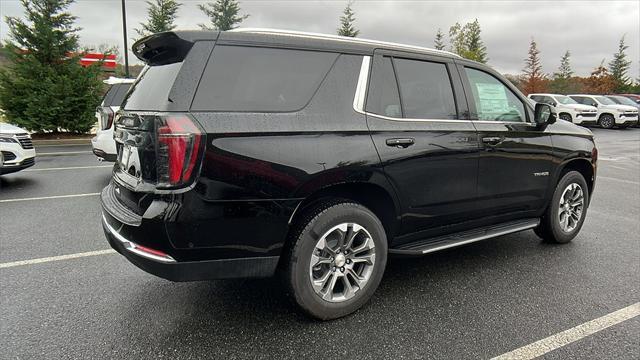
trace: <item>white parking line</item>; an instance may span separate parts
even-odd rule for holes
[[[574,342],[612,326],[633,318],[640,315],[640,302],[590,321],[530,344],[493,358],[492,360],[517,360],[533,359]]]
[[[97,165],[93,166],[85,166],[67,167],[47,168],[33,169],[29,169],[22,171],[25,172],[31,172],[44,171],[65,170],[87,169],[100,168],[111,168],[114,166],[112,165]]]
[[[93,251],[87,252],[79,253],[57,256],[42,258],[38,258],[29,260],[17,261],[4,263],[0,263],[0,268],[6,268],[19,266],[36,264],[48,262],[58,261],[86,257],[102,255],[117,253],[112,249],[106,249],[104,250]]]
[[[65,144],[47,145],[36,145],[36,148],[49,147],[58,147],[77,146],[89,146],[92,144],[89,142],[85,143],[79,144]]]
[[[70,151],[68,152],[57,152],[43,153],[39,153],[39,152],[35,155],[40,156],[61,156],[68,155],[87,154],[92,154],[92,152],[90,151]]]
[[[62,195],[55,196],[37,197],[28,198],[6,199],[0,200],[0,203],[16,202],[25,201],[41,200],[67,198],[80,197],[97,196],[101,194],[99,193],[86,193],[82,194]]]
[[[640,182],[629,180],[621,179],[612,177],[602,176],[597,176],[597,179],[602,179],[616,181],[624,183],[632,184],[636,185],[640,185]]]

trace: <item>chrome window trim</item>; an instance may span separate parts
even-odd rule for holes
[[[536,127],[537,125],[527,121],[519,122],[497,121],[476,120],[454,119],[440,119],[418,118],[400,118],[392,117],[366,112],[364,108],[368,87],[368,81],[370,73],[371,56],[363,56],[362,62],[354,96],[353,107],[354,111],[361,114],[386,120],[404,122],[435,122],[468,123],[491,124],[516,124],[525,125],[531,127]]]

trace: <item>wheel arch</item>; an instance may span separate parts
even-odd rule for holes
[[[578,171],[584,178],[587,183],[589,198],[589,204],[591,199],[593,192],[595,184],[595,168],[593,164],[589,159],[583,158],[573,158],[575,159],[570,159],[560,165],[554,182],[557,185],[563,175],[570,171]]]

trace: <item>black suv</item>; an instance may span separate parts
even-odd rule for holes
[[[591,131],[566,122],[555,122],[555,112],[546,104],[533,104],[493,69],[446,52],[404,45],[325,35],[249,29],[230,32],[192,31],[159,33],[142,39],[132,46],[136,56],[147,64],[117,114],[115,134],[118,156],[111,183],[102,191],[103,225],[111,246],[139,268],[173,281],[272,276],[279,271],[298,305],[314,317],[330,320],[356,311],[371,297],[382,278],[388,254],[419,255],[531,228],[545,241],[569,243],[581,229],[595,182],[597,153]]]

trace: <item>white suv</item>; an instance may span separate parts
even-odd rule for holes
[[[601,127],[609,129],[615,126],[625,128],[638,123],[638,109],[632,106],[617,104],[612,100],[605,96],[597,95],[568,95],[573,99],[579,103],[596,107],[598,111],[598,123]]]
[[[135,79],[128,79],[111,77],[103,82],[111,86],[105,95],[101,104],[96,110],[96,116],[98,120],[98,128],[96,136],[92,140],[93,153],[101,160],[112,161],[113,163],[116,159],[116,147],[113,135],[113,125],[115,114],[119,109],[128,91]]]
[[[24,129],[5,123],[0,123],[0,175],[15,172],[29,167],[34,165],[36,153],[30,136]]]
[[[582,125],[597,124],[597,108],[589,105],[580,104],[573,99],[567,96],[558,94],[553,94],[539,93],[537,94],[529,94],[528,97],[533,100],[539,103],[544,103],[553,106],[559,115],[560,119]]]

